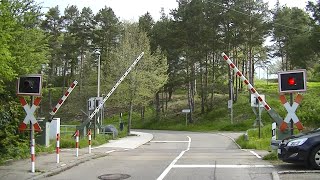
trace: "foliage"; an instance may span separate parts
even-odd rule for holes
[[[23,119],[22,115],[22,109],[18,103],[12,102],[6,103],[8,102],[1,102],[0,111],[0,162],[2,162],[8,159],[19,159],[27,156],[29,153],[28,149],[29,145],[28,137],[27,133],[18,133],[18,126],[20,123],[21,119]]]

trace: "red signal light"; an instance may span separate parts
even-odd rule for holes
[[[288,78],[288,83],[291,87],[292,86],[296,85],[296,82],[295,78],[291,77]]]

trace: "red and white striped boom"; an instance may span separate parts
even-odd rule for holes
[[[70,85],[70,86],[63,96],[58,102],[54,109],[49,113],[53,116],[54,116],[64,102],[67,98],[78,83],[76,80]]]
[[[124,74],[117,82],[110,91],[99,105],[89,117],[90,121],[100,109],[103,105],[108,99],[112,94],[125,78],[130,72],[135,65],[137,64],[144,54],[144,52],[142,52],[136,59],[133,63],[126,71]]]
[[[243,75],[239,70],[233,63],[225,53],[223,53],[221,54],[224,59],[229,65],[232,70],[233,68],[233,70],[238,77],[247,85],[250,92],[255,95],[256,98],[262,103],[264,107],[267,111],[269,115],[270,115],[272,119],[276,121],[278,125],[282,124],[283,120],[276,111],[275,111],[268,105],[266,101],[264,101],[256,90]]]

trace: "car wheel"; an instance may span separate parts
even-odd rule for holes
[[[316,169],[320,169],[320,145],[314,148],[313,149],[310,154],[309,159],[310,164],[312,168]]]

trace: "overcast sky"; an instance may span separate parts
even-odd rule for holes
[[[165,13],[168,14],[170,9],[174,9],[178,6],[176,0],[34,0],[38,3],[41,3],[41,6],[44,7],[44,12],[46,12],[47,7],[53,7],[59,5],[62,14],[66,6],[76,5],[80,10],[84,7],[90,7],[95,14],[99,10],[105,6],[112,8],[118,18],[120,16],[120,20],[124,20],[137,21],[139,17],[147,12],[151,13],[154,20],[159,20],[161,7],[165,8]],[[296,7],[305,8],[307,0],[280,0],[281,5],[286,5],[290,7]],[[269,7],[273,7],[276,1],[277,0],[263,0],[269,3]]]

